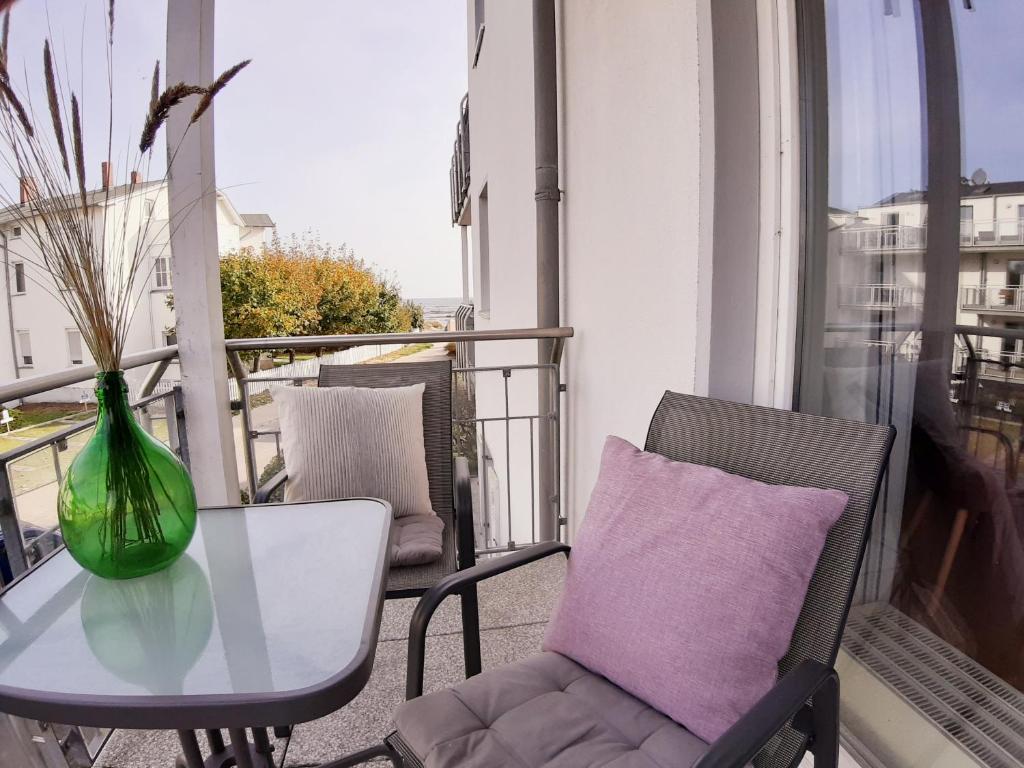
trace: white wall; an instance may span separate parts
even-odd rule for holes
[[[489,1],[486,7],[486,31],[476,68],[472,67],[475,38],[474,2],[468,0],[467,10],[471,35],[468,43],[471,156],[471,185],[470,189],[473,291],[476,300],[475,329],[536,327],[536,253],[532,39],[532,11],[530,3]],[[509,539],[528,542],[531,536],[530,428],[524,420],[511,426],[507,443],[504,423],[492,422],[485,427],[486,449],[481,438],[478,455],[494,459],[485,481],[487,497],[491,500],[486,521],[488,545],[505,543]],[[536,363],[536,342],[499,343],[490,342],[476,345],[477,367],[525,365]],[[500,373],[478,374],[476,392],[478,419],[505,416],[505,381]],[[513,416],[537,413],[537,378],[535,372],[514,371],[509,381],[509,411]],[[483,232],[480,196],[486,185],[488,204],[487,247],[481,247]],[[481,268],[481,252],[489,253],[489,269]]]
[[[664,390],[694,392],[698,332],[697,303],[698,283],[711,277],[698,273],[698,183],[701,140],[698,83],[698,20],[695,4],[676,0],[644,0],[642,14],[633,5],[610,0],[565,0],[563,7],[563,127],[565,323],[576,328],[576,336],[567,345],[570,460],[569,493],[570,530],[579,520],[596,478],[604,437],[614,433],[642,446],[649,420]]]

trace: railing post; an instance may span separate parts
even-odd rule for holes
[[[187,423],[185,416],[184,397],[183,392],[180,386],[175,386],[172,391],[173,395],[174,433],[177,444],[172,446],[176,451],[184,464],[191,472],[191,466],[188,440]]]
[[[22,533],[17,513],[13,486],[11,482],[8,464],[5,462],[0,465],[0,530],[3,534],[5,548],[12,575],[16,577],[27,569],[28,565]]]
[[[228,360],[237,384],[241,406],[241,419],[243,434],[243,450],[250,504],[254,502],[258,481],[256,470],[255,448],[253,444],[253,436],[251,432],[251,417],[248,390],[246,385],[247,373],[238,351],[228,351]]]

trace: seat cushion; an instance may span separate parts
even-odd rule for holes
[[[453,688],[433,693],[402,704],[393,718],[401,738],[427,768],[542,768],[578,768],[585,765],[606,768],[686,768],[707,750],[707,744],[659,712],[566,657],[552,652],[544,652],[519,662],[475,676]]]
[[[272,387],[271,391],[279,413],[282,449],[288,473],[284,497],[286,502],[357,497],[381,498],[389,502],[396,517],[407,515],[433,515],[425,455],[422,399],[425,387],[423,383],[410,386],[381,388],[340,387]]]
[[[440,517],[433,515],[409,515],[395,519],[392,529],[391,552],[391,565],[401,567],[426,564],[437,560],[441,557],[443,546],[444,522]]]
[[[779,660],[786,654],[812,576],[829,531],[844,510],[848,497],[840,491],[766,484],[706,466],[672,461],[661,455],[644,452],[619,438],[609,437],[603,454],[598,479],[570,557],[563,593],[550,622],[543,647],[569,657],[661,711],[710,743],[748,711],[776,682]]]

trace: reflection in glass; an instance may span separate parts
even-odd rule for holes
[[[90,650],[104,667],[122,680],[142,687],[154,694],[169,695],[180,694],[186,674],[197,661],[209,642],[213,626],[213,606],[208,578],[196,562],[187,553],[165,571],[137,579],[117,581],[90,576],[81,603],[81,621]]]
[[[896,425],[899,435],[878,507],[839,665],[843,681],[844,718],[851,744],[885,766],[949,764],[1024,765],[1024,495],[1019,468],[1024,445],[1024,151],[1024,62],[1019,55],[1019,34],[1024,28],[1024,3],[1014,0],[874,3],[861,0],[822,0],[827,54],[828,190],[827,241],[806,255],[799,408],[828,415]],[[927,175],[932,132],[924,93],[943,66],[928,63],[924,41],[947,21],[951,18],[950,43],[941,46],[941,56],[954,57],[959,82],[938,84],[960,102],[961,176],[939,186]]]

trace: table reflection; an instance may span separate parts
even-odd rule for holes
[[[90,649],[98,661],[109,671],[126,682],[143,687],[155,695],[182,694],[184,679],[206,648],[212,633],[214,613],[209,582],[203,570],[187,553],[166,570],[137,579],[114,581],[92,576],[86,585],[80,608],[82,626]]]

